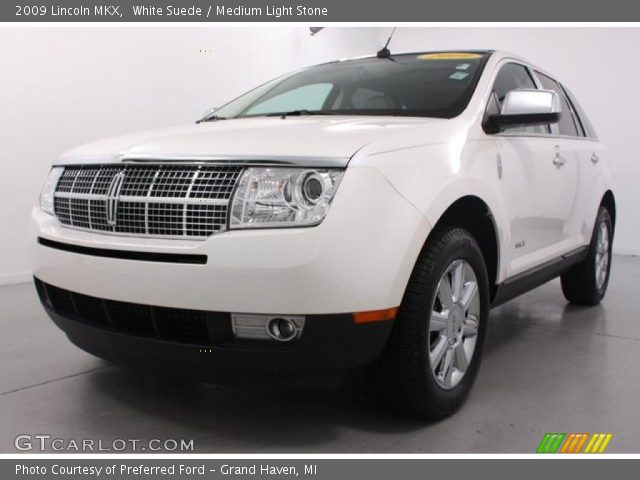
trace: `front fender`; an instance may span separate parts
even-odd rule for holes
[[[497,192],[499,179],[496,154],[498,150],[496,143],[493,139],[466,142],[466,138],[459,141],[452,140],[446,143],[434,144],[374,154],[352,160],[352,164],[360,164],[370,166],[379,170],[408,202],[414,205],[427,219],[430,225],[436,225],[447,209],[460,198],[474,196],[484,201],[493,217],[499,242],[498,283],[506,277],[506,260],[502,246],[508,244],[510,232],[506,226],[508,221],[503,201]]]

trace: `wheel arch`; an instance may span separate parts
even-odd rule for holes
[[[608,211],[610,215],[614,231],[615,231],[616,217],[616,205],[615,198],[613,193],[609,188],[604,194],[601,201],[600,205],[605,207]]]
[[[444,225],[463,228],[469,231],[478,243],[487,267],[491,295],[490,302],[494,298],[497,291],[500,263],[500,251],[499,232],[493,212],[484,200],[474,195],[466,195],[456,200],[446,208],[434,225],[432,232],[439,226]]]

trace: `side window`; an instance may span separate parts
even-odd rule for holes
[[[519,89],[537,89],[536,85],[528,70],[523,65],[512,63],[508,63],[502,67],[495,79],[492,91],[492,98],[489,103],[488,108],[499,112],[507,93],[512,90]],[[544,134],[549,132],[548,127],[542,125],[538,126],[516,127],[506,129],[505,131],[514,133],[518,132],[525,133]]]
[[[253,106],[247,110],[246,115],[259,115],[264,113],[277,112],[285,112],[299,110],[321,110],[327,98],[333,87],[331,83],[318,83],[303,86],[285,93],[271,97]]]
[[[583,128],[584,134],[587,137],[596,139],[597,135],[594,128],[584,110],[576,98],[573,94],[566,86],[562,85],[563,89],[567,95],[572,105],[574,111],[579,121]]]
[[[537,75],[543,88],[547,90],[554,90],[558,95],[561,102],[562,113],[558,125],[560,135],[579,136],[578,129],[573,114],[573,110],[571,107],[563,90],[557,82],[547,76],[536,71],[536,75]]]

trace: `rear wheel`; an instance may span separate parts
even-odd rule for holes
[[[562,289],[566,299],[574,304],[583,305],[596,305],[601,301],[607,290],[609,279],[612,253],[611,248],[613,229],[611,218],[607,209],[601,206],[599,210],[591,240],[586,258],[580,263],[574,266],[561,277]]]
[[[412,414],[428,419],[437,419],[449,415],[459,408],[467,397],[477,374],[483,347],[489,308],[487,272],[481,252],[475,239],[465,230],[458,228],[442,227],[435,231],[418,259],[407,288],[389,344],[375,368],[378,384],[398,406]]]

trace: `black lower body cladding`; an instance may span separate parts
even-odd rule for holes
[[[48,314],[75,345],[92,354],[116,362],[179,376],[185,376],[221,383],[255,383],[261,380],[268,384],[270,374],[286,376],[332,373],[341,373],[370,364],[382,353],[393,325],[392,321],[358,324],[354,323],[352,314],[307,315],[303,333],[296,342],[284,343],[273,341],[241,340],[234,338],[231,325],[231,314],[227,312],[211,312],[170,308],[129,303],[91,297],[47,284],[36,278],[35,283],[42,303]]]

